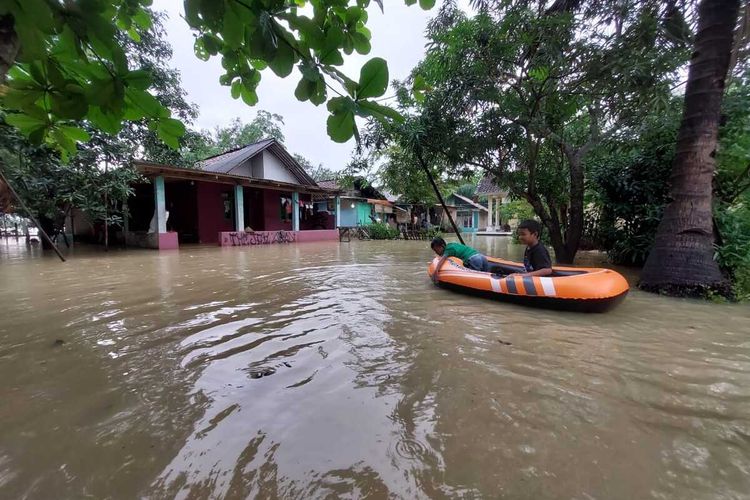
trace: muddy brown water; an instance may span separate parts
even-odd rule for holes
[[[242,248],[187,247],[177,252],[75,250],[65,264],[0,239],[0,498],[570,498],[583,499],[678,498],[750,498],[750,307],[670,299],[633,291],[619,308],[603,316],[543,311],[463,296],[433,287],[425,274],[430,251],[425,242],[313,243]],[[473,239],[475,245],[496,255],[518,257],[520,249],[504,239]]]

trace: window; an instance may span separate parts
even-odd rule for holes
[[[224,218],[227,220],[232,220],[233,210],[233,200],[229,192],[222,192],[221,195],[223,206]]]

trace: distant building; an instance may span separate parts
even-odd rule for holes
[[[276,139],[267,139],[200,161],[193,169],[140,161],[135,163],[135,168],[152,183],[134,185],[135,194],[128,200],[129,217],[124,231],[129,244],[162,249],[176,248],[181,244],[197,243],[227,245],[237,245],[297,241],[338,240],[336,205],[338,191],[319,186]]]
[[[486,228],[488,219],[488,208],[476,202],[457,193],[452,193],[445,202],[456,207],[455,217],[455,221],[460,230],[467,233],[477,232],[482,228]]]
[[[509,201],[509,194],[507,190],[502,189],[496,185],[490,175],[485,175],[481,180],[478,185],[476,193],[479,196],[483,196],[487,197],[488,203],[488,218],[486,228],[486,232],[499,232],[503,231],[503,226],[509,223],[509,221],[501,221],[500,206]]]

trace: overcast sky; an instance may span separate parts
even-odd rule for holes
[[[181,72],[183,86],[188,93],[188,99],[199,106],[200,113],[196,125],[200,129],[227,125],[236,116],[244,122],[250,122],[259,108],[284,116],[285,124],[283,130],[289,152],[302,154],[315,165],[321,163],[334,170],[342,169],[349,161],[355,140],[340,145],[331,141],[326,132],[327,111],[324,104],[316,107],[308,102],[299,102],[294,96],[294,90],[301,76],[296,69],[285,79],[278,78],[269,69],[262,71],[262,80],[258,90],[259,102],[255,107],[249,107],[241,100],[231,99],[229,87],[219,85],[219,76],[223,73],[219,56],[204,62],[196,58],[193,51],[193,34],[183,19],[183,4],[181,0],[154,0],[154,10],[166,11],[170,17],[165,26],[174,54],[171,65]],[[361,65],[372,57],[378,56],[387,60],[391,79],[404,79],[424,54],[426,24],[437,11],[437,6],[427,13],[416,6],[406,7],[403,0],[386,0],[384,14],[373,1],[368,11],[369,17],[368,26],[372,33],[372,52],[366,56],[355,54],[345,57],[344,72],[357,81]],[[394,95],[390,88],[387,95]]]

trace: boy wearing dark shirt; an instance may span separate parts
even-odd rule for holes
[[[517,229],[518,238],[521,243],[527,246],[524,255],[524,261],[525,273],[515,273],[511,275],[528,276],[548,276],[552,274],[552,265],[550,256],[547,250],[539,240],[541,232],[541,226],[536,220],[524,220],[519,225]]]

